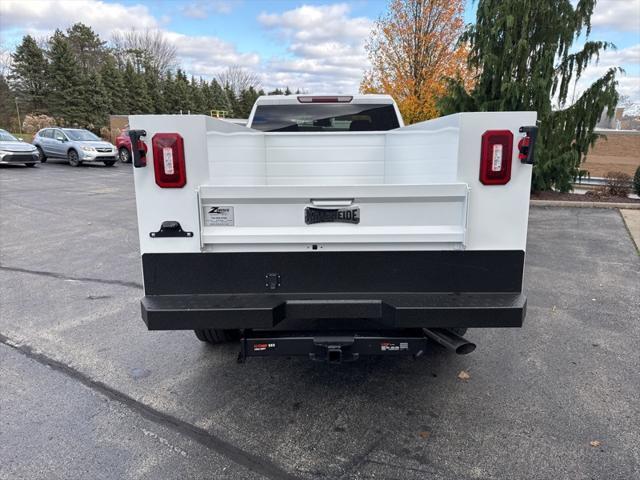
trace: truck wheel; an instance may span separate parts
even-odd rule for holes
[[[81,163],[78,154],[75,150],[71,149],[69,151],[67,156],[69,164],[74,167],[79,167]]]
[[[47,158],[44,153],[41,147],[40,146],[36,146],[37,149],[39,154],[40,161],[41,163],[45,163],[47,160]]]
[[[206,342],[211,344],[215,344],[238,341],[240,338],[240,330],[224,329],[196,329],[194,331],[197,338],[201,341]]]
[[[26,163],[25,165],[28,167],[34,167],[37,165],[34,163]]]
[[[129,151],[126,147],[121,147],[119,150],[119,158],[122,163],[130,163],[131,161],[131,155]]]

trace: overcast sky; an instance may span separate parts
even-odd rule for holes
[[[0,0],[0,43],[5,50],[12,50],[26,33],[44,37],[57,28],[64,29],[76,22],[82,22],[90,26],[106,40],[118,29],[160,29],[176,45],[181,63],[188,73],[209,78],[230,65],[239,64],[259,73],[264,87],[288,86],[294,90],[300,88],[313,93],[340,92],[356,92],[367,62],[364,44],[374,21],[385,11],[386,0],[361,0],[337,3],[317,1],[199,0]],[[620,92],[640,103],[640,0],[599,0],[593,19],[592,39],[612,40],[619,50],[603,54],[598,65],[590,68],[578,86],[578,90],[611,66],[622,66],[627,74],[620,77]],[[473,21],[476,3],[468,1],[465,21]]]

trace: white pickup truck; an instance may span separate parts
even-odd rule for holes
[[[421,355],[431,339],[458,353],[468,353],[476,347],[462,336],[468,327],[521,327],[527,307],[522,291],[536,116],[535,112],[462,113],[405,126],[393,98],[384,95],[324,96],[261,96],[255,104],[246,127],[201,115],[135,115],[130,118],[137,209],[145,295],[142,301],[142,317],[150,330],[193,329],[200,340],[211,343],[240,340],[240,360],[249,356],[298,355],[333,362],[353,360],[362,355]]]

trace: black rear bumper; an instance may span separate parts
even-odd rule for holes
[[[524,251],[447,251],[331,252],[314,251],[282,253],[195,253],[142,255],[146,296],[142,300],[142,317],[150,330],[198,329],[205,328],[304,331],[343,330],[388,330],[412,328],[442,328],[521,327],[526,311],[526,298],[521,292],[524,263]]]
[[[147,296],[142,299],[142,317],[150,330],[197,329],[212,328],[226,329],[330,330],[385,330],[409,328],[436,328],[521,327],[526,311],[526,299],[523,294],[386,294],[373,297],[369,294],[334,295],[330,297],[323,295],[188,295]]]

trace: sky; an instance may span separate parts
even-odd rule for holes
[[[364,45],[375,20],[385,11],[387,0],[355,0],[350,2],[266,0],[0,0],[0,46],[5,52],[12,51],[26,33],[39,37],[49,36],[56,28],[65,29],[77,21],[91,26],[106,41],[115,30],[143,29],[159,29],[176,47],[181,65],[188,73],[209,79],[232,65],[240,65],[257,73],[265,90],[287,86],[293,90],[300,89],[310,93],[356,93],[363,73],[368,66]],[[585,72],[576,89],[577,94],[611,66],[623,67],[626,73],[619,77],[619,91],[635,102],[640,102],[640,0],[599,0],[593,16],[591,39],[612,41],[618,50],[603,53],[598,64],[591,67]],[[474,21],[477,2],[468,0],[465,12],[465,22]]]

